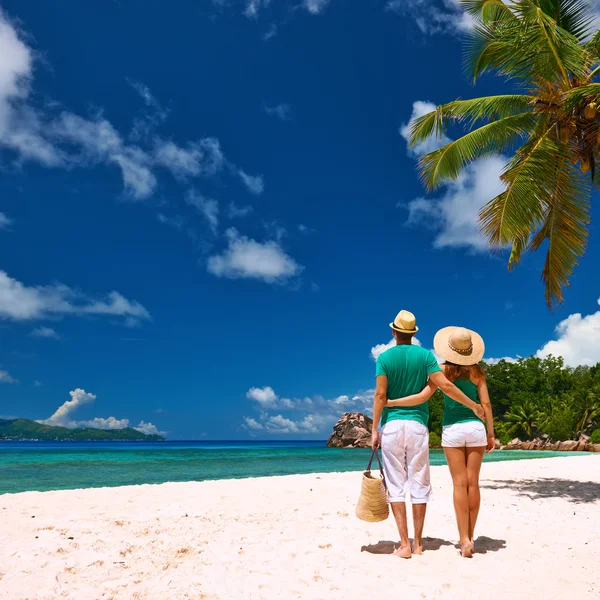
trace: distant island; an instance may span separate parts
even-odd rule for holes
[[[165,441],[164,437],[154,434],[145,434],[132,428],[107,430],[94,428],[79,428],[71,429],[64,427],[50,426],[26,419],[0,419],[0,441]]]

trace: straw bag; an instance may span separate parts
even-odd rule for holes
[[[389,505],[387,499],[387,492],[384,473],[377,448],[374,448],[366,470],[363,474],[362,478],[361,493],[357,504],[355,513],[358,518],[364,521],[371,522],[378,522],[387,519],[389,515]],[[372,476],[371,471],[371,467],[374,457],[376,458],[379,466],[380,474],[378,478]]]

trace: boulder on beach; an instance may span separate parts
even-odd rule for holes
[[[326,444],[327,447],[344,448],[366,448],[371,446],[372,419],[361,413],[355,412],[353,413],[345,412],[334,427],[334,430]]]

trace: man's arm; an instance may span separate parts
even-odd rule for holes
[[[422,391],[418,393],[398,399],[388,399],[386,403],[386,407],[413,407],[425,403],[433,394],[436,391],[437,387],[432,381],[429,381]]]
[[[374,448],[379,446],[380,442],[378,430],[381,418],[382,412],[386,404],[387,398],[387,393],[388,379],[386,375],[378,375],[376,378],[376,388],[374,396],[373,413],[372,444],[373,449]]]
[[[478,404],[466,396],[463,392],[447,379],[443,372],[439,371],[430,374],[429,379],[438,386],[441,391],[454,400],[464,405],[473,411],[477,416],[483,420],[486,417],[482,406]]]

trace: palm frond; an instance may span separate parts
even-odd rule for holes
[[[591,83],[587,85],[576,87],[564,93],[564,112],[570,112],[579,104],[584,100],[589,102],[594,101],[600,104],[600,83]]]
[[[587,243],[587,226],[590,221],[589,210],[590,206],[589,201],[590,192],[589,179],[577,171],[569,162],[568,152],[566,150],[556,158],[557,168],[552,180],[545,219],[541,228],[531,242],[531,250],[538,250],[544,241],[548,239],[548,249],[542,277],[546,287],[546,302],[550,308],[554,303],[563,301],[563,288],[569,285],[569,278],[580,257],[585,251]]]
[[[507,189],[485,205],[479,213],[479,221],[482,232],[488,239],[491,247],[505,247],[516,240],[527,239],[535,232],[545,216],[547,205],[542,182],[551,180],[553,173],[553,157],[557,144],[554,133],[554,126],[545,121],[546,129],[529,140],[517,151],[502,176],[507,185]]]
[[[480,20],[485,23],[493,23],[506,19],[510,20],[516,18],[506,3],[502,0],[458,0],[463,10],[475,18]]]
[[[537,0],[536,3],[543,12],[555,21],[559,27],[576,37],[579,40],[586,39],[595,20],[591,8],[589,0]]]
[[[419,165],[421,176],[428,189],[434,189],[448,179],[455,179],[463,168],[475,159],[494,154],[499,154],[504,150],[515,146],[518,141],[528,136],[531,130],[539,116],[531,113],[524,113],[506,117],[492,122],[470,132],[458,139],[447,144],[441,148],[421,157]]]
[[[510,95],[491,96],[466,100],[458,100],[438,107],[433,111],[415,120],[411,126],[409,145],[411,147],[424,141],[433,135],[439,138],[445,133],[449,120],[455,120],[459,122],[467,121],[470,126],[480,120],[489,121],[533,110],[532,97],[525,95],[514,94]]]

